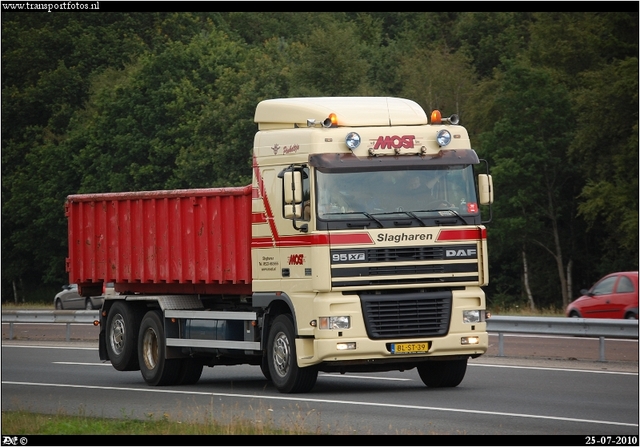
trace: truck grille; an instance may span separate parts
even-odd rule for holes
[[[451,312],[452,292],[443,290],[431,292],[417,292],[401,294],[360,294],[366,328],[369,338],[374,339],[422,338],[426,337],[445,336],[448,332]]]
[[[331,265],[332,287],[370,287],[394,285],[441,285],[467,283],[479,284],[479,265],[476,245],[464,244],[466,245],[449,245],[437,247],[394,247],[363,249],[331,249]]]

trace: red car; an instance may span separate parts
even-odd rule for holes
[[[581,296],[568,305],[565,313],[567,317],[627,319],[638,319],[638,271],[628,271],[612,273],[602,278],[589,290],[580,290]]]

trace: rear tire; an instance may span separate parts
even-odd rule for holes
[[[94,310],[94,308],[92,302],[90,298],[87,298],[85,301],[85,310]]]
[[[162,317],[162,312],[154,310],[146,313],[142,320],[138,337],[138,359],[141,373],[146,383],[153,386],[159,386],[172,385],[177,383],[181,373],[182,359],[166,359],[166,342]]]
[[[269,331],[268,345],[267,350],[269,373],[274,386],[281,392],[286,393],[302,393],[310,391],[314,386],[316,382],[319,370],[315,367],[310,367],[300,368],[297,363],[297,357],[295,345],[295,334],[292,317],[287,314],[276,317]]]
[[[106,340],[106,349],[110,360],[115,369],[122,371],[134,371],[139,370],[138,355],[137,356],[138,334],[141,318],[141,313],[133,308],[130,304],[124,301],[117,301],[109,310],[107,315]]]
[[[427,387],[435,388],[448,387],[455,387],[459,385],[465,376],[467,365],[467,359],[462,360],[430,361],[420,364],[417,368],[420,378]]]

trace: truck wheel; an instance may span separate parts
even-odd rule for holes
[[[271,380],[271,376],[269,368],[268,356],[264,354],[261,361],[260,368],[264,376],[267,380]]]
[[[140,313],[134,309],[127,303],[123,301],[117,301],[108,312],[107,318],[106,339],[106,347],[109,358],[114,368],[120,371],[135,371],[139,369],[137,350],[138,331],[141,318]]]
[[[430,361],[420,364],[417,368],[420,377],[424,384],[428,387],[436,388],[441,387],[455,387],[459,385],[465,376],[467,364],[467,359],[461,360],[437,361]]]
[[[181,370],[181,359],[166,359],[164,327],[161,312],[153,310],[146,313],[140,325],[140,330],[138,338],[138,358],[141,372],[144,379],[149,385],[156,386],[172,385],[177,383]]]
[[[269,334],[267,350],[269,371],[273,384],[280,392],[287,393],[298,393],[310,391],[316,383],[318,372],[317,368],[313,367],[300,368],[297,364],[297,358],[295,344],[295,333],[292,319],[290,315],[281,315],[276,317],[270,329]]]
[[[180,360],[180,370],[176,384],[179,385],[190,385],[194,384],[198,382],[201,376],[204,367],[203,363],[199,360],[192,358],[185,358]]]

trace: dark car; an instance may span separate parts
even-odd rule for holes
[[[54,305],[56,310],[71,309],[83,309],[88,310],[99,309],[102,305],[105,296],[98,296],[86,298],[81,296],[78,292],[77,284],[71,284],[62,286],[62,291],[55,295],[54,300]]]
[[[622,319],[638,319],[638,271],[627,271],[608,274],[602,278],[589,290],[580,290],[581,296],[568,305],[565,314],[569,317]]]

